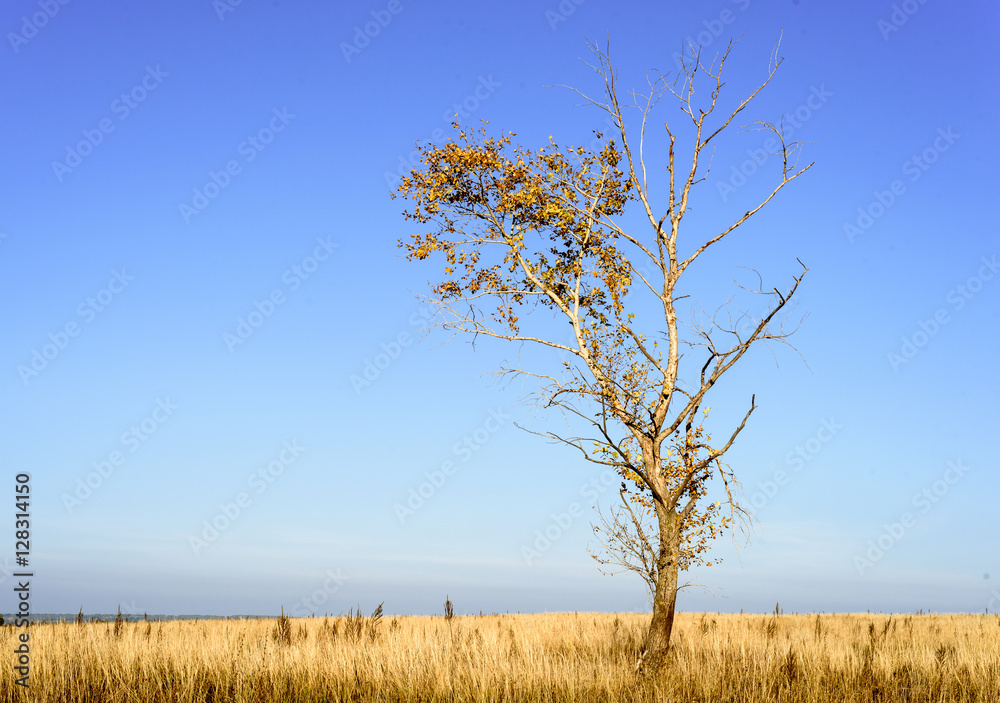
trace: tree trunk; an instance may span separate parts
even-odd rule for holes
[[[660,535],[656,591],[654,598],[652,619],[644,641],[641,655],[637,666],[640,672],[656,674],[665,664],[670,645],[670,641],[674,618],[679,569],[678,564],[680,548],[680,517],[673,511],[657,509]]]

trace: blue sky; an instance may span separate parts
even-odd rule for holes
[[[741,122],[787,119],[813,168],[690,274],[691,292],[722,300],[748,265],[773,285],[784,285],[802,260],[809,266],[796,312],[809,315],[793,341],[804,359],[783,348],[751,354],[714,393],[712,421],[728,427],[755,392],[759,408],[728,457],[761,524],[748,546],[719,541],[720,566],[692,571],[678,605],[683,610],[891,611],[1000,609],[1000,564],[991,543],[996,534],[999,280],[994,212],[997,9],[987,2],[601,2],[283,2],[85,3],[17,0],[0,11],[2,108],[0,413],[9,486],[18,471],[32,474],[33,607],[40,612],[234,613],[337,612],[384,603],[389,613],[434,613],[449,594],[459,612],[643,609],[647,595],[636,577],[600,575],[587,553],[594,504],[615,496],[594,466],[513,426],[533,422],[515,387],[497,388],[487,375],[516,352],[502,345],[417,336],[430,268],[405,262],[395,243],[412,231],[388,191],[418,141],[443,139],[456,112],[467,125],[484,118],[528,146],[587,143],[603,119],[557,83],[597,92],[595,76],[585,64],[586,40],[609,41],[622,86],[641,88],[649,70],[672,71],[682,41],[701,41],[709,53],[740,35],[723,95],[735,100],[761,80],[779,34],[784,65]],[[776,160],[750,163],[762,135],[731,130],[695,196],[687,242],[746,210],[778,173]],[[522,554],[546,529],[559,536],[529,564]],[[664,100],[656,124],[682,116]]]

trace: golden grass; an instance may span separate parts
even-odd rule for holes
[[[674,633],[674,651],[666,674],[657,682],[635,680],[634,665],[648,614],[562,614],[434,617],[237,620],[151,622],[115,623],[66,623],[33,625],[31,687],[28,696],[14,684],[13,664],[16,628],[0,627],[0,648],[10,660],[0,670],[0,701],[113,702],[459,701],[698,701],[703,703],[777,701],[877,701],[881,703],[933,701],[1000,701],[1000,617],[993,615],[789,615],[679,614]]]

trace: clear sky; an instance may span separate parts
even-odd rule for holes
[[[747,265],[781,287],[806,262],[798,312],[809,316],[794,340],[806,363],[787,349],[758,350],[714,392],[713,420],[727,427],[755,393],[759,408],[729,456],[761,525],[738,554],[728,536],[716,547],[724,563],[692,572],[678,604],[682,610],[891,611],[1000,609],[996,498],[1000,284],[995,209],[998,10],[993,3],[719,0],[697,3],[591,0],[480,2],[386,0],[334,3],[215,0],[146,3],[12,0],[1,9],[0,322],[0,418],[9,497],[18,471],[31,473],[33,607],[39,612],[247,613],[368,611],[384,600],[386,613],[435,613],[449,594],[458,612],[644,609],[645,587],[632,575],[601,576],[587,553],[594,506],[615,496],[592,465],[513,426],[532,422],[515,386],[498,389],[486,375],[516,351],[503,345],[417,337],[430,267],[405,262],[395,243],[412,231],[388,193],[418,142],[446,137],[453,118],[515,132],[525,146],[586,143],[603,118],[558,84],[600,90],[586,59],[586,40],[609,41],[623,88],[644,87],[647,70],[673,71],[682,41],[701,41],[709,53],[740,35],[723,95],[739,97],[766,75],[769,52],[780,34],[784,65],[739,124],[784,118],[814,167],[691,275],[696,290],[723,299]],[[753,165],[761,134],[732,130],[696,194],[689,241],[705,235],[698,222],[738,217],[778,174],[775,158]],[[522,551],[547,530],[558,537],[529,564]],[[665,100],[653,125],[682,116]],[[14,530],[0,560],[12,570]],[[0,522],[12,527],[14,507],[8,498]]]

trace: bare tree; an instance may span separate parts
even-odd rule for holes
[[[620,571],[630,571],[642,578],[649,592],[650,605],[654,604],[657,581],[657,556],[655,532],[656,526],[649,513],[649,509],[643,504],[633,507],[638,500],[628,494],[627,485],[623,482],[620,490],[621,506],[611,506],[607,518],[598,507],[599,526],[593,526],[602,550],[590,555],[603,566],[619,567]]]
[[[587,461],[613,468],[621,475],[623,507],[608,537],[634,556],[637,569],[653,590],[653,612],[640,663],[657,669],[669,648],[680,571],[701,559],[710,540],[745,514],[734,495],[735,477],[723,460],[756,407],[754,396],[738,425],[715,443],[703,428],[708,392],[755,344],[784,341],[793,330],[784,329],[786,310],[805,274],[805,265],[783,290],[758,286],[747,290],[760,296],[763,312],[734,314],[726,304],[710,317],[696,316],[684,334],[678,308],[681,277],[700,256],[749,220],[785,186],[807,170],[794,163],[798,144],[786,144],[780,124],[753,123],[779,139],[780,179],[756,205],[709,236],[683,241],[686,255],[679,254],[680,231],[694,186],[705,179],[714,142],[770,81],[781,62],[774,50],[765,79],[730,110],[715,116],[733,42],[709,63],[692,46],[674,82],[658,74],[645,91],[624,102],[608,52],[591,45],[604,94],[598,100],[579,94],[608,115],[611,137],[596,132],[598,148],[561,148],[554,140],[535,152],[512,143],[513,133],[489,137],[485,124],[477,130],[455,126],[459,136],[441,146],[420,146],[421,164],[402,180],[399,192],[414,204],[403,216],[429,229],[399,243],[409,260],[443,257],[443,279],[432,285],[429,298],[446,312],[441,326],[454,332],[515,342],[560,356],[541,368],[504,365],[501,377],[536,379],[539,389],[531,394],[538,407],[558,410],[575,426],[589,427],[589,436],[536,432],[577,449]],[[677,147],[678,132],[665,122],[666,175],[663,202],[653,203],[644,153],[650,114],[662,96],[675,99],[689,124],[690,153],[684,158]],[[639,228],[622,224],[629,205],[637,206],[643,223]],[[706,501],[711,477],[721,478],[720,501]],[[546,309],[564,324],[555,328],[539,308]],[[626,124],[627,109],[634,109],[638,125]],[[711,86],[706,96],[694,89],[704,80]]]

